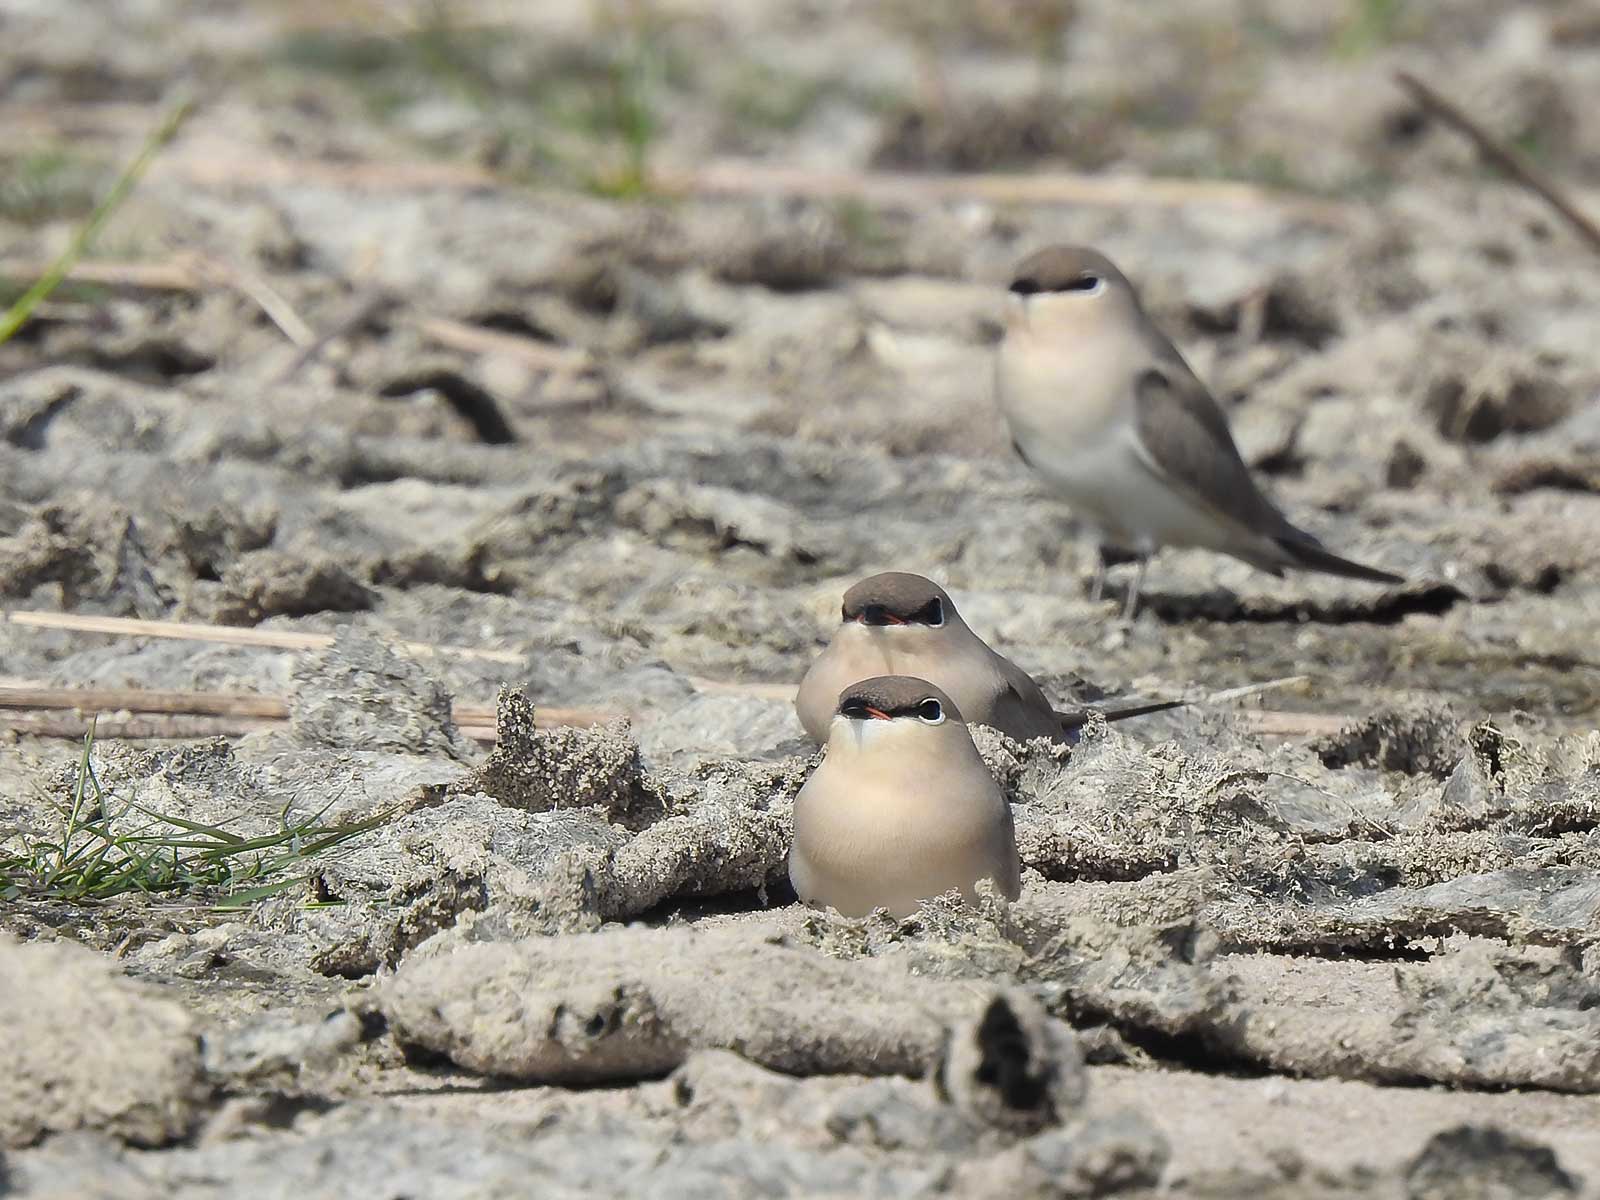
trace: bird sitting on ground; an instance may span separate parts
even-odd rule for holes
[[[841,690],[873,675],[900,674],[926,679],[948,693],[969,724],[988,725],[1020,741],[1041,737],[1070,743],[1094,710],[1055,711],[1037,683],[1023,669],[995,651],[967,626],[946,591],[927,578],[907,572],[884,572],[858,582],[844,594],[840,624],[828,646],[809,668],[796,695],[796,712],[808,735],[819,744],[826,741]],[[1115,721],[1181,706],[1182,701],[1165,701],[1102,711],[1106,720]]]
[[[828,730],[825,757],[797,795],[794,807],[794,839],[788,862],[790,879],[801,901],[834,908],[845,916],[862,916],[881,906],[900,918],[915,912],[920,902],[956,889],[975,902],[977,882],[989,878],[1003,897],[1015,900],[1020,893],[1020,866],[1010,808],[970,736],[958,708],[944,692],[922,679],[893,675],[855,682],[838,696]]]

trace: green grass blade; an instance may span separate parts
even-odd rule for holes
[[[270,898],[289,890],[298,885],[304,885],[310,878],[309,873],[285,878],[263,885],[232,892],[212,906],[217,910],[226,910],[241,908],[260,900]]]
[[[185,99],[175,104],[149,136],[138,154],[122,172],[104,197],[80,227],[68,245],[33,286],[0,316],[0,345],[9,340],[30,317],[34,311],[61,283],[110,218],[128,197],[157,155],[173,138],[194,106],[191,100]]]
[[[202,834],[214,839],[214,844],[243,845],[247,839],[218,827],[185,819],[174,815],[161,813],[140,805],[135,805],[140,812],[156,821],[168,824],[191,833]]]

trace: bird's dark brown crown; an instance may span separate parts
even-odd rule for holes
[[[885,572],[857,582],[844,594],[841,619],[847,623],[858,622],[869,625],[942,625],[956,612],[949,596],[938,585],[922,576],[905,572]]]
[[[1013,271],[1009,291],[1024,296],[1045,292],[1091,292],[1102,285],[1115,283],[1128,286],[1126,278],[1112,262],[1099,252],[1087,247],[1067,245],[1056,245],[1040,249],[1019,262]]]
[[[853,720],[916,718],[928,724],[938,724],[947,719],[962,722],[960,711],[942,690],[925,680],[907,676],[880,676],[854,683],[841,692],[837,709],[839,714]]]

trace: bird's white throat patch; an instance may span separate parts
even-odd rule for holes
[[[854,720],[836,715],[831,724],[828,745],[829,753],[851,754],[903,746],[908,738],[914,738],[925,733],[929,727],[910,717],[887,720],[878,719]]]

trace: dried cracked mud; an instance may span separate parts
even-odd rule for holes
[[[0,281],[15,292],[57,250],[181,84],[198,106],[71,282],[0,353],[0,593],[7,607],[335,636],[308,650],[0,626],[4,682],[278,695],[287,716],[208,738],[99,738],[92,765],[108,796],[252,838],[294,821],[378,821],[277,894],[228,910],[207,894],[0,900],[0,1013],[12,1083],[0,1091],[0,1193],[22,1197],[294,1195],[1600,1197],[1600,283],[1600,261],[1542,201],[1494,174],[1392,82],[1400,67],[1429,78],[1600,212],[1600,24],[1588,4],[1304,5],[1285,0],[879,3],[214,4],[65,2],[0,7]],[[1087,730],[1071,750],[978,737],[1015,810],[1023,896],[852,921],[797,906],[782,877],[794,795],[816,760],[786,702],[852,579],[893,567],[946,582],[970,622],[1062,701],[1198,693],[1302,674],[1299,687]],[[1201,553],[1163,553],[1131,627],[1084,597],[1093,561],[1072,520],[1010,457],[987,383],[1002,278],[1022,252],[1058,239],[1099,244],[1121,262],[1228,410],[1243,452],[1288,513],[1343,552],[1406,575],[1398,588],[1264,574]],[[13,723],[0,736],[0,834],[9,850],[58,835],[80,748]],[[496,706],[500,741],[486,750],[451,704]],[[601,714],[581,727],[540,722],[560,708]]]

